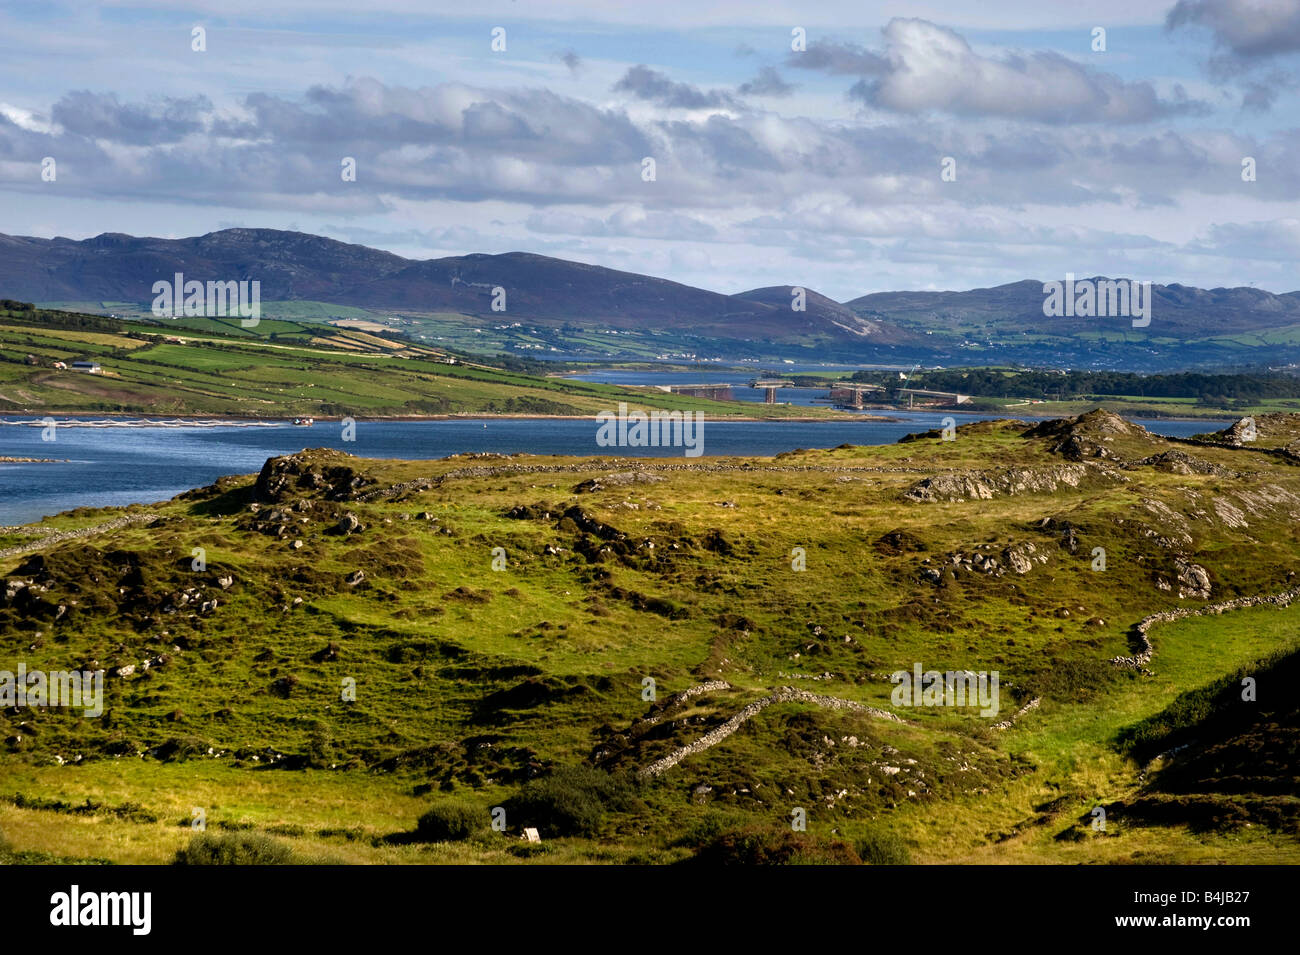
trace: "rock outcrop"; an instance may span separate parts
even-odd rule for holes
[[[311,449],[291,455],[269,458],[265,463],[254,485],[254,496],[256,500],[269,503],[281,503],[301,496],[314,496],[333,501],[354,501],[362,489],[374,483],[372,479],[357,472],[349,462],[356,460],[350,455],[329,449]]]
[[[905,499],[921,502],[935,502],[991,499],[995,497],[1054,492],[1063,486],[1077,488],[1086,478],[1119,479],[1115,472],[1077,464],[1067,464],[1043,468],[1022,467],[980,471],[955,471],[936,474],[916,482],[904,494]]]

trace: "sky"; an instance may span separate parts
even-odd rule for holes
[[[252,0],[74,3],[8,1],[0,10],[0,233],[81,239],[108,232],[183,238],[233,226],[292,229],[421,257],[527,251],[658,276],[723,292],[798,284],[842,301],[877,290],[983,288],[1016,280],[1105,275],[1205,287],[1252,285],[1279,293],[1300,287],[1300,0],[928,0],[914,3],[657,0],[445,3],[410,0]]]

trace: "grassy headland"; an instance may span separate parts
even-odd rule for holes
[[[18,858],[164,862],[195,840],[195,810],[203,810],[208,836],[190,855],[271,853],[270,838],[301,860],[355,862],[905,861],[924,862],[1299,862],[1294,669],[1300,607],[1273,596],[1296,588],[1300,476],[1288,447],[1300,431],[1295,417],[1261,421],[1259,441],[1169,442],[1101,412],[1041,425],[990,421],[880,447],[791,452],[774,458],[647,460],[470,455],[428,462],[363,460],[333,451],[307,451],[155,506],[60,515],[48,527],[86,529],[126,515],[114,530],[54,542],[16,531],[4,540],[0,669],[106,669],[104,716],[38,706],[0,711],[0,829]],[[1000,673],[1000,714],[983,718],[974,708],[893,706],[890,673],[924,669]],[[1154,613],[1212,611],[1151,624],[1146,665],[1113,663],[1142,649],[1132,627]],[[1258,703],[1229,691],[1254,677]],[[805,811],[808,832],[791,832],[793,809]],[[503,807],[506,832],[491,829],[493,807]],[[523,827],[540,828],[541,844],[520,841]],[[692,748],[661,774],[645,769]],[[1091,826],[1096,806],[1107,810],[1105,830]]]

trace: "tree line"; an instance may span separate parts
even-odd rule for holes
[[[908,383],[912,386],[984,397],[1045,398],[1067,400],[1099,396],[1134,396],[1142,398],[1191,398],[1207,402],[1230,400],[1251,402],[1267,399],[1300,397],[1300,376],[1266,372],[1219,373],[1185,372],[1148,375],[1129,372],[972,369],[942,369],[917,372]],[[855,372],[852,380],[887,385],[898,385],[897,373],[875,371]]]
[[[116,333],[122,331],[124,327],[122,322],[107,316],[36,308],[33,304],[0,298],[0,314],[6,323],[38,326],[48,328]]]

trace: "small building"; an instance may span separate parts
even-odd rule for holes
[[[55,361],[52,366],[56,370],[67,370],[67,366],[65,362],[61,361]]]
[[[93,374],[100,374],[102,370],[98,363],[90,361],[74,361],[71,367],[75,370]]]

